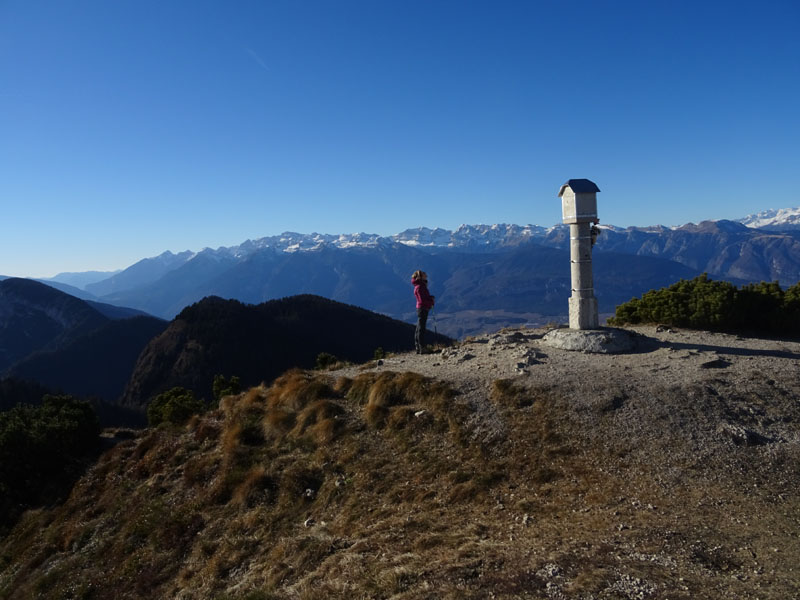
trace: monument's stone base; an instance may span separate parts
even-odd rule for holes
[[[569,324],[571,329],[589,330],[598,328],[599,324],[597,299],[595,297],[583,298],[573,295],[569,300]]]
[[[626,330],[613,328],[599,328],[582,330],[570,329],[555,329],[544,335],[541,341],[546,345],[562,349],[590,353],[604,353],[611,354],[629,352],[635,348],[638,334]]]

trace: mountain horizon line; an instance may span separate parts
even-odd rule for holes
[[[240,258],[254,251],[270,248],[285,252],[316,250],[327,243],[340,248],[377,246],[381,242],[398,243],[422,248],[445,247],[457,247],[464,242],[475,241],[475,234],[486,236],[504,229],[505,234],[526,237],[536,234],[545,235],[557,229],[565,227],[561,222],[548,227],[532,224],[497,223],[491,224],[469,224],[463,223],[454,229],[420,226],[389,235],[363,232],[339,233],[301,232],[289,231],[248,240],[236,245],[212,247],[208,245],[197,251],[188,249],[181,251],[166,250],[158,255],[146,257],[139,260],[156,260],[162,258],[182,258],[185,262],[205,252],[225,253]],[[688,222],[681,225],[633,225],[625,227],[600,222],[599,228],[615,231],[637,230],[654,232],[694,227],[705,223],[727,221],[738,223],[750,228],[771,230],[782,229],[800,229],[800,207],[768,209],[738,219],[707,219],[698,223]],[[73,285],[80,289],[121,272],[140,261],[136,261],[125,267],[107,271],[93,270],[61,272],[49,277],[30,277],[44,281],[52,281]],[[493,241],[488,239],[483,242],[488,245]]]

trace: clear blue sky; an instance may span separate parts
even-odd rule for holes
[[[556,224],[560,218],[559,185],[569,178],[590,178],[598,184],[600,221],[620,225],[679,224],[707,219],[736,218],[765,209],[800,205],[800,2],[788,1],[655,1],[217,0],[0,0],[0,275],[49,276],[64,271],[117,269],[161,252],[228,245],[285,231],[394,233],[415,226],[455,228],[462,223]]]

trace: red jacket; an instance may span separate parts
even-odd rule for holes
[[[434,305],[434,296],[431,296],[427,288],[427,283],[423,280],[416,280],[412,279],[412,283],[414,286],[414,292],[416,299],[416,307],[419,308],[431,309]]]

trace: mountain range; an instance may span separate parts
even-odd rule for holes
[[[104,279],[94,272],[77,295],[108,304],[133,308],[169,320],[189,305],[211,295],[254,304],[296,294],[315,294],[408,321],[415,319],[408,278],[418,267],[429,272],[432,292],[437,296],[436,324],[446,334],[459,337],[514,324],[540,324],[564,318],[569,294],[568,226],[498,225],[463,225],[454,231],[421,227],[385,237],[364,233],[340,235],[287,233],[245,242],[236,246],[164,254],[142,260]],[[800,208],[765,211],[736,221],[719,220],[679,226],[627,227],[603,226],[594,251],[594,281],[601,313],[610,315],[618,304],[649,290],[703,273],[737,284],[774,280],[788,287],[800,279]],[[74,272],[44,283],[61,286],[79,280]]]

